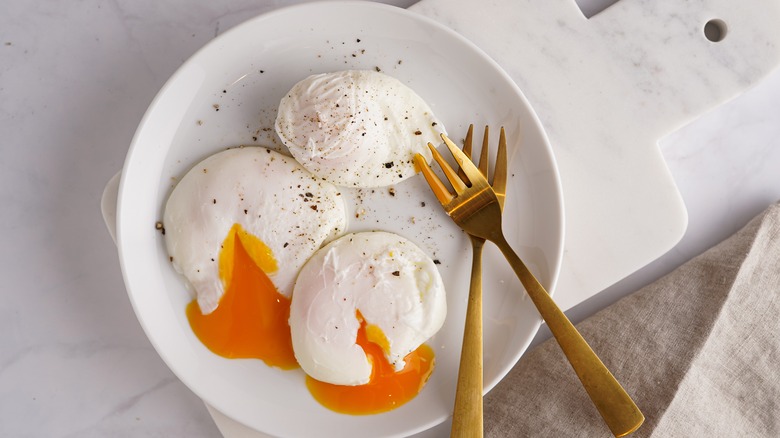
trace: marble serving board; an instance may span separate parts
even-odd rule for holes
[[[738,95],[774,70],[780,61],[780,1],[758,0],[747,3],[728,0],[681,1],[677,0],[621,0],[592,17],[586,18],[575,0],[494,0],[487,2],[456,0],[423,0],[409,9],[434,19],[461,33],[494,58],[515,80],[539,116],[547,132],[559,166],[564,195],[566,229],[564,258],[555,298],[562,309],[568,309],[641,268],[671,249],[683,236],[687,223],[686,209],[658,147],[658,141],[706,111]]]

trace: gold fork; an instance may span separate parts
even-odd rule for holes
[[[529,296],[551,331],[591,399],[614,436],[624,436],[633,432],[643,423],[644,417],[631,398],[602,362],[505,239],[501,226],[501,206],[495,192],[480,171],[470,160],[446,135],[442,134],[444,142],[465,176],[465,181],[448,164],[431,143],[428,144],[434,157],[455,191],[455,196],[434,173],[424,158],[418,153],[414,159],[437,198],[453,221],[470,235],[491,241],[498,246],[520,280]]]
[[[473,249],[472,267],[465,324],[451,431],[451,437],[478,438],[483,436],[483,350],[482,309],[482,252],[485,242],[484,238],[469,235]],[[492,183],[493,189],[497,196],[499,207],[503,208],[507,171],[506,138],[502,127]],[[487,179],[488,174],[489,126],[485,126],[478,168],[481,174]],[[473,125],[470,125],[464,142],[463,153],[471,159],[473,132]],[[461,180],[468,181],[463,169],[459,169],[458,174]]]

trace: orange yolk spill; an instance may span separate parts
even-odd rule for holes
[[[234,224],[224,242],[220,255],[220,276],[226,289],[216,310],[203,316],[195,299],[187,305],[186,313],[193,331],[203,344],[216,354],[228,358],[257,358],[263,360],[266,364],[284,369],[292,369],[298,367],[293,351],[289,325],[290,299],[280,294],[266,273],[276,271],[276,262],[269,248],[260,240],[244,231],[239,224]]]
[[[327,408],[340,413],[358,415],[376,414],[394,409],[413,399],[421,390],[432,373],[434,365],[433,349],[424,344],[404,358],[406,364],[403,370],[396,372],[385,356],[382,347],[370,339],[373,329],[378,330],[377,326],[369,326],[358,312],[360,323],[356,343],[362,347],[373,367],[369,382],[363,385],[355,386],[336,385],[319,381],[308,376],[306,381],[308,389],[317,401]]]
[[[234,224],[223,243],[219,262],[221,278],[226,289],[216,310],[207,315],[202,315],[196,299],[188,304],[186,313],[193,331],[203,344],[216,354],[228,358],[259,358],[269,365],[285,369],[293,369],[299,366],[294,356],[289,325],[290,299],[280,294],[266,273],[274,272],[277,268],[271,251],[263,242],[243,230],[239,224]],[[357,415],[376,414],[394,409],[413,399],[422,389],[433,371],[435,354],[428,345],[423,345],[403,358],[406,364],[403,370],[396,372],[385,356],[384,351],[390,345],[379,328],[368,324],[358,311],[357,318],[361,321],[355,342],[362,347],[373,368],[368,384],[356,386],[334,385],[306,377],[307,387],[317,401],[335,412]]]

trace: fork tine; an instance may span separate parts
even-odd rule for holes
[[[499,202],[499,205],[503,208],[506,193],[507,177],[507,145],[504,127],[501,126],[499,144],[496,159],[492,184],[495,193]]]
[[[447,205],[455,198],[449,191],[449,190],[433,172],[426,160],[421,154],[417,153],[414,157],[414,162],[417,167],[422,173],[437,198],[442,205]]]
[[[468,130],[464,143],[462,150],[467,157],[471,160],[472,153],[472,149],[473,129],[474,125],[470,123]],[[458,170],[458,174],[463,181],[469,181],[465,173],[459,166]]]
[[[453,187],[453,188],[458,195],[468,188],[467,187],[463,180],[459,177],[455,171],[446,161],[431,143],[427,144],[432,153],[434,158],[441,167],[443,172]],[[468,175],[468,173],[464,168],[464,172]],[[441,137],[445,137],[443,133]],[[460,152],[459,148],[457,152]]]
[[[464,172],[472,184],[472,186],[476,184],[481,180],[485,186],[487,185],[487,181],[476,166],[470,160],[445,134],[440,134],[443,140],[458,164]]]
[[[489,135],[489,126],[486,125],[484,130],[483,143],[480,155],[480,159],[478,165],[479,170],[486,179],[488,178],[488,167]]]

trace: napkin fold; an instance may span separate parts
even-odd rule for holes
[[[711,437],[780,437],[780,204],[774,204],[734,235],[690,261],[663,278],[624,298],[579,324],[578,329],[607,366],[632,396],[646,417],[644,424],[632,437],[704,436]],[[529,436],[593,437],[611,435],[555,341],[550,339],[525,355],[508,375],[485,399],[485,432],[488,437]]]

